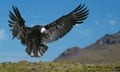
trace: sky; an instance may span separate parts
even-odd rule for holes
[[[16,62],[22,60],[33,61],[31,62],[47,61],[51,61],[55,59],[57,57],[63,52],[67,49],[72,47],[77,46],[81,48],[83,48],[95,42],[99,39],[106,34],[112,34],[117,32],[120,31],[120,8],[119,10],[120,4],[120,0],[10,0],[6,1],[4,0],[0,0],[0,62],[9,62],[7,61]],[[27,55],[27,54],[25,51],[26,46],[22,45],[19,40],[15,39],[12,39],[12,33],[8,30],[10,29],[8,25],[9,13],[12,9],[12,7],[13,5],[18,7],[20,10],[22,16],[26,22],[25,22],[27,26],[40,25],[44,25],[48,24],[53,21],[64,15],[68,13],[77,7],[81,3],[86,5],[89,10],[89,14],[87,19],[83,22],[85,23],[76,26],[65,36],[59,40],[51,43],[47,44],[49,48],[43,56],[39,58],[33,58]]]

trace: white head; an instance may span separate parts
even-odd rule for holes
[[[44,33],[46,30],[45,26],[44,28],[43,26],[40,31],[42,33]]]

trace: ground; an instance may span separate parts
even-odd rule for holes
[[[84,64],[73,62],[33,62],[22,61],[14,63],[8,62],[0,63],[0,72],[119,72],[120,70],[120,63],[112,64]]]

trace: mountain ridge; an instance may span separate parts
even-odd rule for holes
[[[59,62],[60,61],[70,61],[84,63],[88,63],[86,64],[91,63],[113,63],[120,62],[120,51],[119,53],[120,49],[120,30],[119,32],[112,34],[107,34],[102,37],[99,39],[94,43],[84,48],[80,48],[76,46],[76,47],[69,48],[54,60],[55,61]]]

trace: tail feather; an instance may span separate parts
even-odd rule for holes
[[[43,56],[43,54],[47,51],[48,47],[45,45],[41,45],[38,47],[27,47],[26,50],[27,54],[31,56],[32,57],[39,57]]]

